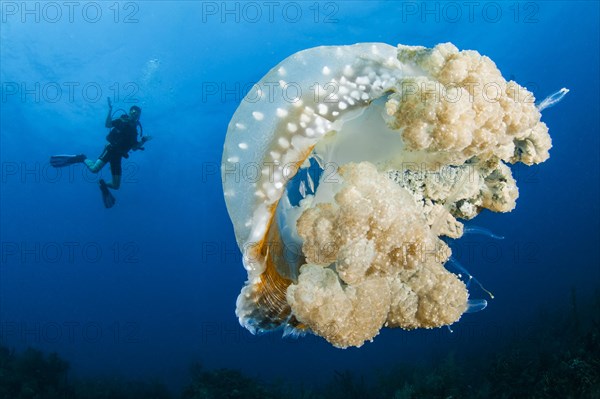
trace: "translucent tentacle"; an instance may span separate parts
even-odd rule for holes
[[[466,283],[467,288],[469,288],[471,281],[475,282],[479,287],[489,295],[491,299],[494,299],[494,295],[489,291],[483,287],[483,285],[466,270],[454,257],[450,257],[448,261],[449,265],[450,264],[459,271],[459,276],[461,276],[460,272],[461,274],[462,273],[467,276],[468,279]]]
[[[540,112],[547,108],[553,106],[562,100],[565,95],[569,92],[569,89],[565,88],[561,88],[561,89],[547,97],[536,105],[537,108]]]
[[[470,299],[472,300],[468,300],[466,313],[473,313],[478,312],[484,310],[487,306],[488,302],[484,299]]]
[[[307,195],[306,190],[306,186],[304,181],[301,181],[299,187],[299,192],[304,200],[304,197],[305,199]]]
[[[493,239],[497,239],[500,240],[504,239],[504,236],[500,236],[493,233],[488,229],[480,227],[474,226],[469,226],[464,228],[463,233],[464,234],[478,234],[487,236]]]

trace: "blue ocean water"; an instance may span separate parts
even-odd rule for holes
[[[2,167],[0,201],[1,266],[0,271],[0,342],[19,349],[30,346],[59,353],[70,362],[75,375],[121,374],[129,378],[159,377],[175,390],[187,383],[189,363],[197,361],[210,368],[229,367],[270,380],[291,378],[308,382],[324,381],[336,370],[348,369],[363,373],[386,368],[398,361],[417,362],[439,353],[488,350],[525,326],[540,309],[567,307],[573,289],[582,298],[600,288],[599,133],[599,7],[597,2],[536,1],[524,2],[295,1],[291,2],[132,1],[128,2],[2,2],[0,39],[1,119],[0,159]],[[279,332],[255,337],[239,325],[234,313],[236,297],[246,278],[223,198],[219,168],[227,124],[247,90],[277,63],[297,51],[316,46],[375,42],[431,46],[450,41],[461,49],[473,49],[493,59],[506,78],[514,79],[541,99],[565,86],[571,90],[561,103],[542,112],[553,141],[550,160],[537,166],[513,168],[520,192],[516,210],[508,214],[483,213],[471,223],[507,238],[499,242],[484,236],[468,236],[452,244],[456,257],[495,297],[484,312],[466,315],[451,329],[420,331],[386,330],[360,349],[338,350],[316,336],[282,339]],[[88,173],[80,165],[54,170],[48,163],[49,155],[65,153],[99,155],[105,142],[106,96],[119,108],[141,106],[144,133],[155,138],[124,162],[123,181],[114,209],[104,209],[96,183],[110,174],[106,167],[99,176]]]

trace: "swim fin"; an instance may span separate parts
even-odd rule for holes
[[[100,189],[102,194],[102,198],[104,205],[106,208],[110,208],[114,206],[116,202],[115,198],[111,193],[104,180],[100,178],[99,183]]]
[[[63,167],[78,163],[82,163],[87,158],[83,153],[78,155],[56,155],[50,157],[50,164],[54,167]]]

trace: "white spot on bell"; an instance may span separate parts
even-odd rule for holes
[[[277,108],[276,113],[278,117],[283,118],[287,116],[289,112],[281,108]]]
[[[284,137],[280,137],[278,140],[278,144],[283,148],[285,149],[289,148],[290,144],[288,140],[285,138]]]
[[[252,115],[256,121],[262,121],[264,118],[264,114],[260,112],[256,111],[254,111],[253,113],[252,111]]]
[[[323,67],[322,71],[323,75],[329,75],[330,73],[330,69],[326,66],[324,67]]]
[[[346,65],[343,70],[343,74],[347,77],[351,77],[354,73],[354,71],[350,65]]]
[[[249,149],[248,148],[248,144],[244,142],[242,142],[238,144],[238,147],[243,150]]]

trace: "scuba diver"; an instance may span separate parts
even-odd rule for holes
[[[116,200],[108,189],[118,190],[120,186],[122,173],[121,158],[129,158],[129,151],[145,150],[143,145],[153,137],[149,136],[143,136],[143,130],[139,119],[141,115],[141,108],[135,105],[131,107],[128,114],[123,113],[119,118],[112,119],[112,105],[109,97],[108,100],[108,114],[106,118],[105,126],[111,129],[106,138],[108,142],[103,151],[96,161],[87,158],[84,154],[74,155],[58,155],[50,157],[50,164],[55,167],[63,167],[83,162],[92,173],[97,173],[108,163],[110,163],[112,181],[107,183],[102,179],[99,180],[99,184],[102,195],[103,203],[106,208],[110,208],[115,205]],[[140,134],[141,138],[138,142],[138,126],[140,129]]]

